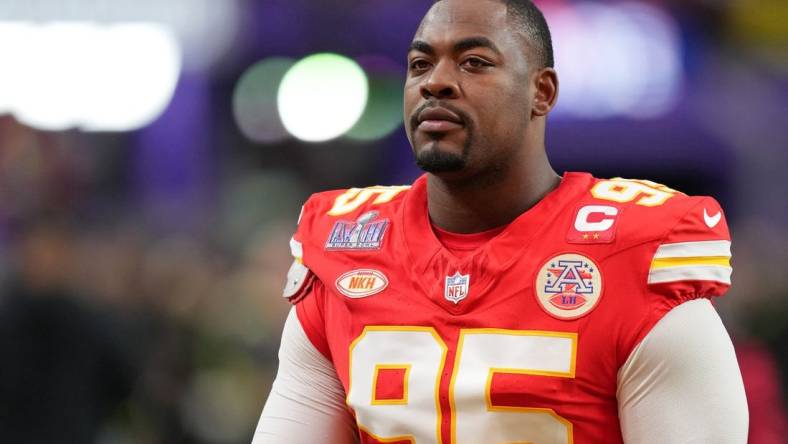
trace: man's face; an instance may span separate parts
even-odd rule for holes
[[[414,38],[408,56],[408,72],[404,94],[404,117],[407,133],[419,166],[429,172],[464,176],[502,168],[514,150],[520,150],[529,119],[533,92],[529,85],[529,71],[522,39],[508,19],[505,4],[494,0],[444,0],[435,4],[424,18]]]

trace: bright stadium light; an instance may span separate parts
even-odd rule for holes
[[[1,0],[0,5],[0,17],[5,21],[39,23],[64,22],[100,23],[106,25],[128,23],[158,23],[164,25],[178,37],[183,55],[183,69],[187,71],[200,71],[222,68],[221,60],[232,46],[240,25],[242,9],[241,0],[85,0],[34,1],[28,0]]]
[[[173,33],[166,27],[156,24],[121,24],[107,26],[84,22],[69,22],[42,24],[0,22],[0,58],[5,62],[0,74],[0,110],[10,111],[23,123],[44,130],[61,130],[76,127],[89,131],[128,131],[143,127],[159,116],[171,100],[181,70],[181,51]]]
[[[323,53],[306,57],[294,65],[284,76],[278,92],[278,109],[285,128],[296,138],[310,142],[320,142],[330,140],[342,135],[352,128],[361,116],[365,108],[368,96],[368,83],[366,75],[361,67],[351,59],[335,54]]]

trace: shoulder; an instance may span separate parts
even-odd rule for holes
[[[609,206],[616,219],[617,228],[614,254],[625,252],[628,258],[638,258],[642,265],[634,268],[640,270],[650,292],[668,297],[659,299],[663,311],[691,298],[721,296],[729,289],[732,270],[730,263],[731,255],[730,235],[722,208],[714,198],[706,196],[690,196],[660,184],[650,181],[615,178],[607,180],[595,180],[589,191],[595,201],[604,206]]]
[[[319,275],[332,263],[329,259],[341,261],[346,255],[337,253],[348,253],[357,257],[380,250],[383,246],[391,225],[391,221],[395,219],[411,189],[409,185],[400,186],[375,186],[363,188],[353,188],[327,191],[314,194],[306,201],[299,217],[298,227],[291,243],[294,248],[293,255]]]
[[[587,192],[581,200],[573,222],[575,231],[597,229],[599,236],[599,242],[588,241],[588,251],[603,257],[601,266],[604,270],[607,284],[606,298],[617,301],[614,307],[625,307],[627,316],[621,316],[618,308],[613,318],[627,325],[620,344],[619,357],[629,356],[631,351],[666,313],[687,301],[724,295],[731,286],[731,243],[727,224],[722,208],[714,198],[706,196],[691,196],[661,184],[646,180],[614,178],[590,180]]]
[[[681,241],[730,240],[727,224],[721,206],[714,198],[707,196],[690,196],[664,185],[649,180],[614,178],[612,179],[594,179],[584,204],[592,207],[583,214],[578,214],[577,222],[581,225],[585,222],[594,223],[594,211],[603,212],[615,222],[620,247],[624,248],[657,240]]]
[[[291,252],[294,260],[289,272],[283,295],[295,304],[308,294],[315,281],[331,280],[345,264],[346,254],[352,254],[356,257],[362,257],[367,253],[373,253],[382,248],[391,220],[402,205],[403,200],[412,186],[374,186],[363,188],[351,188],[326,191],[313,194],[304,204],[298,219],[298,226],[290,242]]]
[[[385,186],[377,185],[363,188],[358,187],[325,191],[313,194],[305,203],[299,221],[311,221],[322,218],[330,218],[359,216],[373,209],[380,211],[391,212],[398,204],[410,189],[410,185]]]
[[[377,232],[382,237],[390,219],[396,214],[411,186],[403,185],[400,186],[376,186],[361,188],[352,188],[326,191],[314,194],[304,204],[299,219],[296,237],[300,243],[322,244],[329,250],[355,249],[354,245],[345,244],[350,241],[358,241],[361,229],[366,233],[373,234]],[[362,236],[361,240],[367,240],[374,244],[376,235],[369,238]],[[359,245],[359,250],[369,249],[370,246]]]

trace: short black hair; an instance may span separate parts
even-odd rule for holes
[[[519,28],[520,32],[526,37],[533,50],[536,59],[536,63],[541,68],[554,68],[555,64],[551,33],[545,18],[541,10],[530,0],[496,0],[506,5],[508,16],[512,19]],[[435,0],[436,3],[442,0]]]

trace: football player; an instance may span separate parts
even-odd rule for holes
[[[742,382],[731,341],[710,301],[730,287],[730,236],[721,208],[712,197],[691,197],[652,181],[596,178],[584,173],[555,174],[547,159],[544,142],[546,119],[558,99],[558,84],[548,27],[540,11],[528,0],[443,0],[435,3],[422,21],[409,50],[404,105],[405,125],[418,165],[427,173],[410,186],[357,188],[315,194],[305,203],[291,247],[295,258],[284,293],[294,306],[283,329],[279,370],[255,434],[254,443],[564,444],[569,443],[746,443],[748,417]]]

